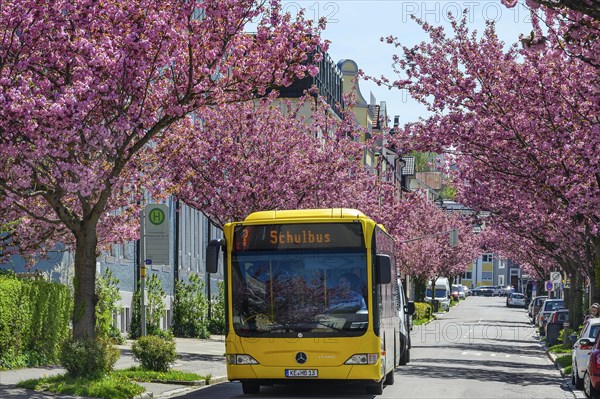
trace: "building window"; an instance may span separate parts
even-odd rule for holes
[[[135,257],[133,256],[134,248],[135,248],[133,244],[129,243],[126,243],[122,244],[122,255],[124,259],[128,259],[131,260]]]
[[[131,308],[127,307],[125,309],[125,332],[130,332],[130,309]]]
[[[123,308],[120,313],[121,321],[120,325],[120,329],[121,333],[123,333],[127,332],[126,325],[127,325],[126,320],[125,310]]]
[[[482,262],[492,262],[493,258],[493,254],[483,254],[482,257]]]
[[[110,247],[109,257],[110,256],[116,258],[118,257],[118,248],[119,244],[112,244]]]
[[[493,277],[493,272],[482,272],[482,281],[492,281]]]
[[[468,280],[472,279],[472,272],[465,272],[463,276],[464,279],[470,279]]]

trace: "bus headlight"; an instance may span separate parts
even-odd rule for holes
[[[350,357],[345,363],[345,364],[350,365],[360,365],[373,364],[377,363],[379,356],[379,354],[363,353],[365,354],[356,354]]]
[[[227,360],[229,364],[244,365],[248,365],[259,364],[252,356],[243,354],[230,354],[228,355],[227,356]]]

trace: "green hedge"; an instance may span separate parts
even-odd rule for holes
[[[41,280],[22,280],[10,275],[0,275],[0,369],[6,369],[55,363],[59,360],[61,345],[68,336],[71,311],[73,302],[68,287],[60,284],[48,282]]]
[[[426,319],[430,319],[432,316],[432,308],[430,304],[430,303],[419,302],[415,302],[415,312],[413,318],[417,320]]]

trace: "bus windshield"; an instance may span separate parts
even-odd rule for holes
[[[352,336],[364,334],[368,325],[367,294],[367,254],[365,248],[307,248],[301,249],[247,250],[233,252],[231,273],[232,291],[232,308],[233,328],[238,335],[248,337],[319,337]]]

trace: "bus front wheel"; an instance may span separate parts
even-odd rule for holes
[[[258,394],[260,391],[260,386],[258,383],[252,382],[242,382],[242,389],[244,394]]]
[[[366,390],[367,394],[377,395],[381,395],[383,392],[383,382],[385,378],[379,382],[372,385],[367,385]]]

